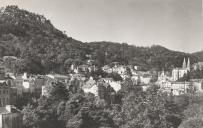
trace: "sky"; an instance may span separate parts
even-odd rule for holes
[[[65,31],[67,35],[83,42],[102,41],[108,41],[132,44],[138,46],[142,46],[161,45],[170,49],[179,51],[192,52],[203,50],[203,18],[202,7],[203,5],[202,0],[0,0],[0,6],[2,7],[8,5],[17,5],[21,8],[33,12],[44,15],[46,18],[50,19],[53,25],[60,30]]]

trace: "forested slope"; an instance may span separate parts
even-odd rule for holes
[[[155,45],[151,47],[139,47],[126,44],[121,44],[113,42],[96,42],[84,43],[68,36],[53,26],[50,21],[43,16],[20,9],[16,6],[9,6],[0,9],[0,57],[7,56],[15,56],[20,59],[16,63],[17,72],[22,72],[26,71],[32,73],[38,73],[42,74],[51,72],[51,71],[59,73],[66,73],[66,70],[70,63],[71,62],[78,64],[84,63],[87,59],[86,54],[92,55],[92,59],[95,60],[95,64],[101,66],[105,64],[109,64],[116,61],[125,64],[131,64],[140,66],[144,70],[154,69],[155,70],[162,70],[163,68],[166,70],[170,69],[173,67],[177,67],[181,66],[184,57],[190,57],[192,63],[197,61],[197,57],[194,55],[173,51],[163,47]]]

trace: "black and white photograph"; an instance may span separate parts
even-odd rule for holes
[[[0,0],[0,128],[203,128],[203,0]]]

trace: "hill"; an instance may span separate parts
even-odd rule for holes
[[[192,63],[197,62],[197,57],[194,55],[181,52],[173,51],[165,48],[161,46],[155,45],[151,47],[139,47],[126,44],[121,44],[113,42],[96,42],[84,43],[73,38],[69,37],[61,31],[54,27],[49,20],[47,20],[44,16],[26,11],[27,10],[20,9],[16,6],[8,6],[5,8],[0,9],[0,57],[7,56],[15,56],[20,59],[15,63],[16,72],[24,72],[37,73],[42,74],[51,72],[62,73],[66,73],[67,69],[70,65],[70,63],[83,64],[87,59],[86,54],[91,55],[96,64],[100,66],[114,62],[119,62],[123,64],[128,64],[139,65],[143,70],[147,70],[151,69],[160,70],[164,69],[168,70],[174,67],[179,67],[182,63],[183,57],[190,57]]]
[[[98,57],[100,61],[100,64],[104,64],[106,63],[108,64],[115,61],[126,64],[136,65],[140,66],[143,70],[148,70],[152,69],[157,70],[163,70],[161,69],[169,70],[173,68],[174,67],[180,67],[182,66],[183,58],[186,57],[186,58],[190,57],[191,59],[191,63],[197,62],[198,61],[196,56],[191,54],[181,52],[173,51],[158,45],[154,45],[150,47],[140,47],[131,45],[123,44],[108,42],[92,42],[88,44],[91,49],[92,54],[93,53],[97,53],[98,54],[97,59]],[[106,53],[106,57],[99,54],[103,53],[104,56],[104,52]]]
[[[197,57],[199,61],[203,61],[203,51],[198,51],[200,52],[196,52],[191,55],[193,55]]]
[[[65,34],[54,27],[49,20],[47,20],[44,16],[35,14],[36,13],[31,13],[25,10],[20,9],[16,6],[7,6],[6,8],[2,8],[0,12],[0,57],[7,56],[16,56],[22,60],[20,63],[21,67],[21,72],[26,71],[36,73],[43,73],[48,72],[51,70],[57,71],[61,71],[64,69],[59,69],[65,65],[63,65],[65,60],[70,57],[74,59],[77,58],[83,58],[84,53],[83,52],[85,47],[83,43],[65,35]]]

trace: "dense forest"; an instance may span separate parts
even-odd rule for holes
[[[101,66],[115,62],[119,62],[126,65],[129,64],[136,65],[140,66],[142,70],[161,70],[163,69],[168,70],[174,67],[181,67],[183,57],[191,57],[191,63],[197,62],[198,58],[195,54],[191,54],[169,50],[161,46],[156,45],[149,47],[140,47],[129,45],[125,43],[104,42],[91,42],[85,43],[69,37],[61,31],[56,28],[51,24],[50,20],[46,19],[44,16],[26,11],[27,10],[20,9],[16,6],[9,6],[0,9],[0,57],[7,56],[15,56],[19,59],[15,61],[15,66],[17,74],[25,71],[34,74],[43,74],[51,72],[62,73],[66,73],[67,69],[71,63],[79,64],[83,64],[89,59],[93,59],[96,65]],[[85,55],[91,55],[91,58],[90,58]]]

